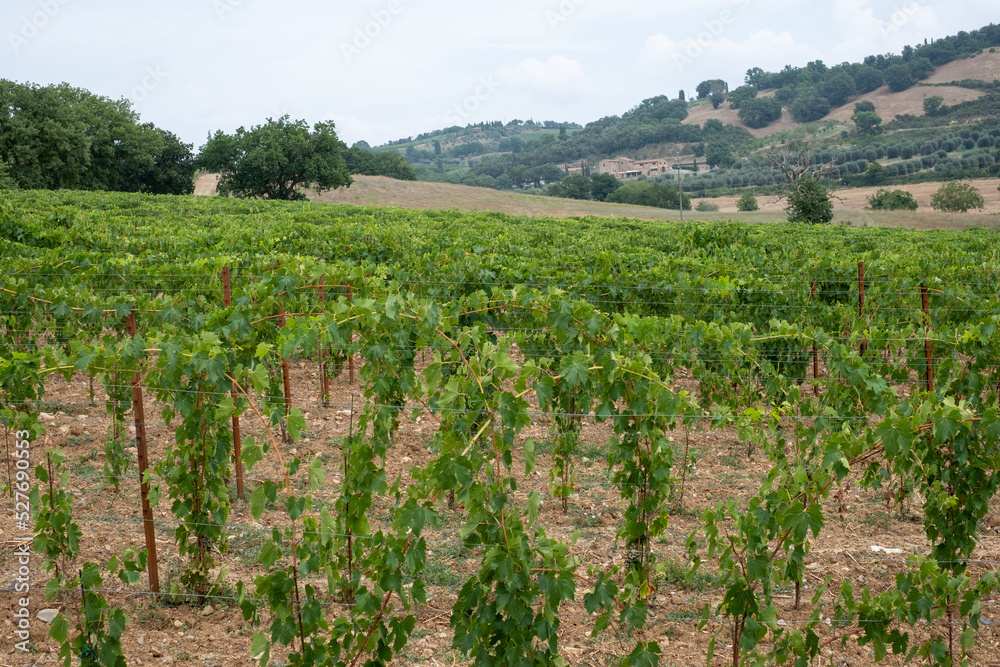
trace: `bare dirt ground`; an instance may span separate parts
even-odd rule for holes
[[[178,600],[149,597],[146,577],[129,591],[109,577],[105,583],[112,604],[123,606],[130,620],[122,642],[130,665],[193,665],[199,667],[251,666],[250,642],[257,629],[244,622],[232,597],[238,580],[250,583],[259,570],[254,560],[265,535],[288,522],[279,504],[255,522],[244,503],[235,500],[227,529],[228,545],[215,558],[228,569],[219,598]],[[733,430],[711,430],[705,423],[692,428],[689,447],[695,461],[675,502],[668,532],[652,549],[667,571],[650,600],[650,621],[641,639],[660,642],[663,666],[704,665],[709,637],[720,625],[698,630],[696,620],[704,603],[718,604],[718,592],[707,579],[715,566],[706,562],[704,574],[693,580],[682,579],[685,539],[699,523],[700,512],[722,501],[748,498],[769,470],[765,458],[742,442]],[[102,402],[89,404],[86,379],[80,376],[68,385],[60,380],[48,382],[43,409],[48,436],[34,447],[39,457],[44,447],[59,446],[66,452],[76,520],[83,530],[81,561],[105,562],[112,554],[143,544],[134,464],[117,494],[101,476],[102,448],[109,426]],[[911,496],[902,506],[887,502],[882,492],[861,490],[853,483],[843,486],[843,503],[825,502],[827,523],[807,557],[805,600],[830,576],[832,592],[846,579],[880,592],[892,587],[906,555],[929,550],[920,525],[920,498]],[[586,423],[575,461],[577,481],[566,515],[548,490],[550,420],[539,416],[521,437],[537,440],[538,467],[526,476],[520,455],[514,462],[520,502],[533,490],[544,498],[541,521],[550,536],[569,541],[579,531],[570,551],[584,564],[605,570],[624,561],[625,551],[615,538],[624,506],[603,462],[609,430],[603,425]],[[463,581],[477,572],[481,552],[465,547],[459,535],[465,512],[442,505],[439,525],[429,532],[428,606],[419,610],[416,633],[393,665],[468,665],[451,647],[450,608]],[[309,428],[293,453],[307,461],[319,456],[327,470],[327,487],[314,495],[315,502],[333,502],[340,482],[341,443],[349,431],[352,397],[357,411],[362,409],[361,387],[348,382],[346,373],[335,379],[330,407],[322,408],[317,399],[318,374],[315,363],[293,363],[293,398],[305,413]],[[636,640],[611,629],[595,639],[589,637],[593,621],[579,602],[562,606],[560,644],[568,665],[616,665]],[[413,467],[427,464],[432,455],[428,446],[437,424],[426,414],[419,420],[405,419],[386,463],[387,478],[408,480]],[[56,665],[55,644],[46,637],[47,625],[35,619],[31,630],[35,651],[26,663],[13,649],[11,621],[15,599],[5,573],[0,598],[0,666]],[[171,533],[176,524],[165,495],[155,512],[161,581],[167,590],[183,568]],[[1000,666],[1000,596],[984,600],[983,617],[993,624],[981,627],[970,665]],[[983,538],[970,571],[996,570],[1000,555],[1000,507],[994,507],[982,526]],[[161,459],[173,434],[158,418],[160,409],[147,392],[151,464]],[[874,663],[870,649],[834,644],[823,650],[839,666],[860,667]],[[0,572],[10,573],[16,560],[7,539],[14,529],[9,511],[0,517]],[[779,619],[790,627],[806,620],[806,611],[795,611],[791,588],[778,595]],[[257,465],[247,479],[248,494],[263,480],[281,477],[273,455]],[[36,590],[31,604],[32,614],[45,607],[60,607],[72,617],[77,603],[71,598],[45,604]],[[376,523],[383,522],[391,508],[382,497],[370,513]],[[713,665],[723,665],[730,646],[723,632]],[[33,587],[45,583],[40,556],[34,556]],[[686,437],[680,430],[672,435],[681,461]],[[248,414],[242,423],[245,433],[261,432]],[[873,551],[872,546],[903,550],[899,556]],[[890,656],[884,665],[899,666],[903,661]]]
[[[878,220],[892,217],[912,220],[913,225],[923,227],[936,222],[942,226],[961,226],[965,220],[974,220],[980,224],[993,227],[1000,225],[996,214],[1000,214],[1000,179],[979,179],[971,182],[983,195],[986,205],[985,210],[963,214],[938,212],[931,209],[931,198],[941,187],[942,183],[923,183],[888,186],[889,190],[900,189],[910,192],[920,206],[916,212],[879,212],[867,210],[869,199],[880,187],[848,188],[833,191],[835,211],[845,217],[854,214],[859,223],[876,224]],[[757,199],[762,210],[780,214],[787,205],[785,201],[775,201],[774,197],[762,196]],[[718,205],[721,213],[736,213],[737,196],[706,199]],[[860,212],[864,214],[863,218],[859,217]]]
[[[939,96],[943,98],[946,105],[953,105],[963,102],[977,99],[983,95],[981,91],[951,86],[924,86],[918,85],[898,93],[893,93],[885,86],[877,90],[858,97],[847,104],[832,111],[824,120],[834,120],[847,124],[852,123],[851,118],[854,113],[854,103],[869,101],[875,105],[876,113],[886,122],[893,120],[897,115],[908,114],[923,116],[923,100],[932,96]]]
[[[977,79],[989,82],[1000,78],[1000,51],[991,54],[988,50],[972,58],[955,61],[937,68],[927,79],[925,83],[948,83],[965,79]]]
[[[936,95],[943,97],[945,104],[951,105],[980,98],[984,94],[980,91],[952,86],[918,86],[899,93],[893,93],[885,86],[877,90],[857,97],[847,104],[834,110],[820,122],[831,120],[849,124],[854,111],[854,102],[870,101],[875,105],[877,113],[887,122],[902,114],[923,115],[923,99]],[[726,102],[715,111],[709,103],[704,103],[691,109],[688,116],[683,122],[689,124],[703,124],[706,120],[714,118],[731,125],[742,127],[742,122],[738,116],[738,110],[731,110]],[[745,128],[757,139],[804,127],[805,123],[799,123],[793,120],[786,107],[781,120],[761,129]],[[760,97],[773,97],[775,91],[765,91]],[[943,83],[961,79],[949,76]]]
[[[719,120],[726,124],[733,125],[739,127],[744,127],[738,115],[739,110],[729,109],[729,103],[725,102],[717,109],[713,109],[712,104],[706,102],[691,109],[683,123],[703,125],[705,121],[714,118]],[[789,110],[784,108],[781,121],[775,122],[764,128],[757,129],[751,128],[745,128],[755,139],[769,136],[782,132],[793,130],[804,125],[793,120]],[[771,90],[760,93],[759,97],[774,97],[775,91]]]

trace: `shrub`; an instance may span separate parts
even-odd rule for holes
[[[820,119],[824,117],[830,112],[831,106],[830,102],[825,98],[815,95],[809,95],[797,100],[792,108],[792,114],[797,121],[804,123],[812,122]]]
[[[701,201],[696,208],[697,211],[702,212],[718,212],[720,209],[719,205],[717,204],[706,201]]]
[[[782,104],[774,98],[745,99],[741,104],[738,116],[747,127],[758,129],[766,127],[772,122],[780,120],[782,116]]]
[[[788,218],[790,222],[803,222],[811,224],[827,224],[833,219],[833,208],[829,193],[826,188],[816,178],[809,176],[805,176],[793,183],[788,192]]]
[[[671,209],[679,207],[679,193],[676,187],[668,183],[656,183],[648,181],[639,181],[626,184],[619,188],[608,196],[606,201],[613,203],[621,203]],[[684,209],[690,210],[691,206],[690,197],[684,195]]]
[[[901,92],[910,88],[915,84],[913,77],[910,70],[907,66],[899,64],[891,66],[885,70],[885,80],[892,92]]]
[[[742,212],[755,211],[759,211],[759,206],[756,198],[752,193],[748,192],[742,195],[737,202],[737,210]]]
[[[971,209],[985,209],[985,201],[981,193],[969,181],[952,181],[942,186],[936,194],[932,196],[931,202],[933,209],[947,212],[967,212]]]
[[[910,192],[898,189],[890,191],[884,188],[879,190],[868,198],[869,208],[876,210],[916,210],[919,206]]]

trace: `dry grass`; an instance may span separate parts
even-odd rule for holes
[[[938,67],[934,73],[929,76],[926,83],[948,83],[965,79],[977,79],[987,81],[992,81],[1000,77],[1000,52],[992,53],[986,51],[973,58],[960,60]]]
[[[875,105],[877,113],[887,122],[902,114],[923,115],[923,99],[935,95],[943,97],[945,104],[952,105],[979,98],[984,93],[974,90],[950,86],[917,86],[900,93],[891,93],[886,85],[877,90],[858,97],[842,107],[833,110],[825,119],[850,124],[855,102],[870,101]],[[925,81],[929,84],[945,84],[966,79],[976,79],[991,81],[1000,76],[1000,53],[984,52],[973,58],[956,61],[940,67]],[[709,119],[716,118],[727,124],[742,126],[737,110],[730,110],[727,101],[716,111],[707,101],[701,105],[691,109],[684,124],[702,124]],[[803,127],[804,124],[793,121],[785,108],[782,120],[762,129],[747,129],[754,137],[760,138]],[[775,91],[765,91],[761,96],[773,96]]]
[[[354,184],[348,189],[340,189],[309,198],[319,202],[365,206],[386,206],[420,210],[452,210],[506,213],[512,215],[562,218],[590,216],[650,220],[679,220],[679,212],[646,207],[535,196],[450,184],[399,181],[383,177],[356,176]],[[986,213],[948,214],[930,210],[930,197],[940,187],[940,183],[925,183],[902,187],[913,193],[922,208],[915,212],[880,212],[865,210],[867,198],[876,188],[845,189],[836,192],[834,223],[874,226],[897,226],[918,229],[988,227],[1000,227],[1000,194],[997,190],[1000,179],[985,179],[974,182],[987,200]],[[719,213],[685,212],[685,218],[709,221],[732,220],[763,223],[785,221],[784,202],[761,196],[758,200],[762,210],[751,213],[736,212],[736,196],[707,199],[721,206]],[[214,194],[214,175],[202,175],[195,190],[198,195]]]

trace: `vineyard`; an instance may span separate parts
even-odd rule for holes
[[[33,535],[30,640],[17,631],[18,589],[4,590],[1,663],[15,665],[442,665],[903,665],[1000,665],[1000,499],[1000,237],[997,233],[586,219],[548,220],[485,214],[62,191],[15,193],[0,203],[0,416],[4,433],[4,512],[0,571],[17,572],[17,537]],[[46,607],[59,612],[48,625],[35,617]]]

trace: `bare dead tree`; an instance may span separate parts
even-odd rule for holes
[[[792,141],[781,146],[771,145],[765,156],[773,168],[782,172],[787,180],[788,186],[784,191],[775,196],[771,203],[778,203],[787,196],[788,190],[794,188],[797,182],[806,175],[816,179],[829,176],[836,165],[836,161],[816,165],[812,163],[811,149],[812,143],[808,140]]]

